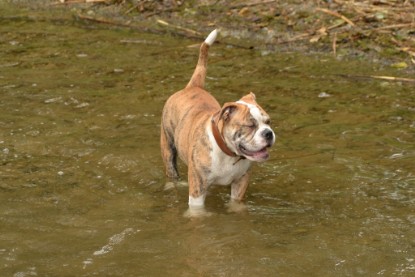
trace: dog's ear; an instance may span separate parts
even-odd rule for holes
[[[222,108],[220,113],[220,117],[218,118],[222,118],[225,121],[227,121],[236,110],[238,108],[236,104],[237,103],[231,102],[227,103],[225,103]]]
[[[251,92],[240,99],[242,100],[240,101],[243,101],[247,103],[254,104],[256,104],[256,97],[254,93],[252,92]]]

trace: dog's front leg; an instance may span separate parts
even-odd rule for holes
[[[235,201],[239,202],[242,201],[245,195],[248,185],[250,174],[250,173],[248,170],[240,179],[236,181],[231,184],[231,201]]]
[[[207,182],[206,177],[201,175],[196,169],[193,165],[189,165],[188,175],[189,191],[189,207],[193,207],[197,208],[199,207],[203,207],[207,192]]]
[[[247,209],[246,205],[242,202],[242,201],[245,195],[248,186],[249,176],[250,175],[249,171],[239,179],[231,184],[231,199],[229,203],[227,204],[228,208],[228,212],[238,212],[236,213],[245,212]]]

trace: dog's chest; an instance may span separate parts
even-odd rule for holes
[[[225,185],[229,185],[234,181],[240,179],[249,169],[252,163],[246,159],[237,160],[240,158],[231,157],[222,152],[222,151],[217,144],[213,135],[210,131],[211,127],[209,126],[206,130],[211,146],[212,146],[210,154],[211,164],[211,170],[209,174],[207,179],[209,184]]]
[[[224,156],[226,157],[212,157],[212,161],[211,172],[208,179],[210,184],[225,185],[229,185],[234,181],[239,179],[247,172],[250,167],[250,161],[246,160],[241,160],[235,163],[235,159],[230,157]]]

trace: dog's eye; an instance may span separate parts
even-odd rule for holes
[[[271,124],[271,120],[269,119],[268,118],[265,122],[265,124],[270,125]]]

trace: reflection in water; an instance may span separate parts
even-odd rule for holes
[[[243,212],[233,212],[227,187],[212,187],[206,206],[208,217],[185,217],[188,196],[186,182],[166,185],[159,150],[160,111],[166,98],[185,84],[192,70],[197,49],[185,47],[195,42],[164,36],[155,36],[120,30],[86,29],[79,26],[1,18],[0,99],[0,275],[5,276],[160,276],[168,273],[173,276],[363,276],[382,275],[412,276],[415,271],[415,229],[414,112],[415,102],[412,86],[396,83],[344,79],[334,74],[374,75],[375,69],[361,63],[286,54],[259,55],[252,51],[232,49],[219,45],[214,46],[207,85],[221,103],[238,98],[249,90],[255,91],[260,103],[273,119],[278,137],[269,162],[256,165]],[[376,72],[376,75],[396,75],[400,72]],[[186,169],[181,167],[182,177],[186,181]],[[2,8],[2,13],[15,13]]]

